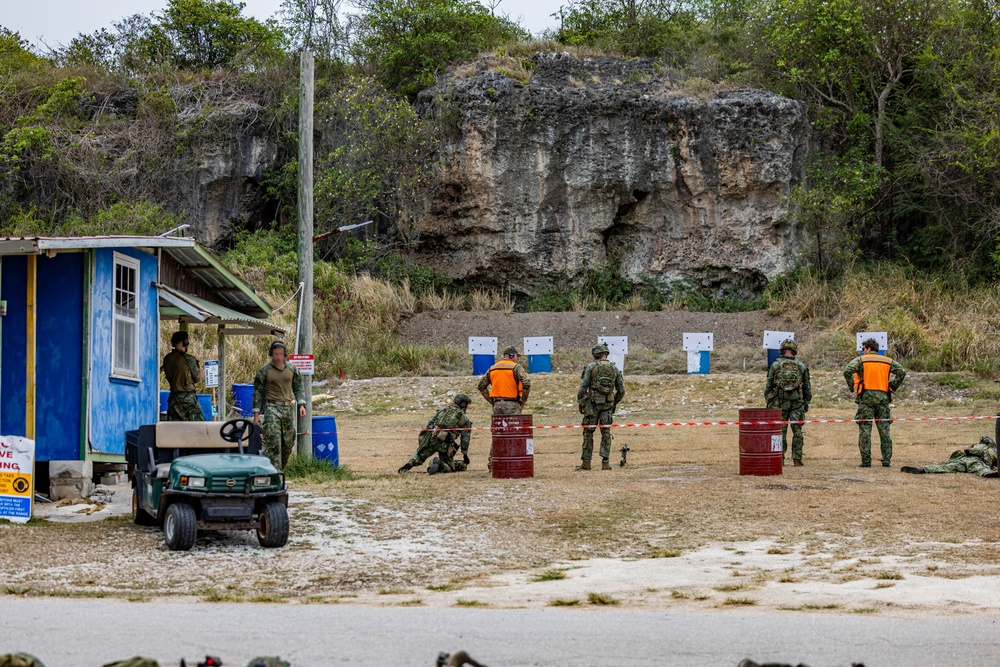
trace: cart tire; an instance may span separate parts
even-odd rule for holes
[[[169,506],[164,517],[163,530],[166,543],[169,549],[175,551],[187,551],[194,545],[197,534],[197,518],[194,508],[189,504],[182,502],[176,502]]]
[[[257,533],[259,544],[266,548],[278,548],[286,545],[289,533],[289,520],[286,506],[278,501],[271,501],[265,504],[259,515]]]
[[[138,484],[134,483],[132,491],[132,517],[134,524],[142,526],[152,526],[157,525],[157,520],[142,508],[140,502]]]

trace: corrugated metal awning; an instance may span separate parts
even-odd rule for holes
[[[0,256],[40,254],[62,251],[70,251],[103,248],[166,248],[183,249],[197,247],[194,238],[166,236],[83,236],[81,237],[42,237],[0,238]]]
[[[268,317],[272,311],[271,306],[232,273],[225,266],[212,252],[197,244],[186,246],[168,246],[163,248],[164,254],[168,255],[180,266],[181,270],[206,285],[218,301],[229,308],[259,316]]]
[[[159,296],[161,316],[184,322],[217,325],[226,324],[225,335],[278,335],[286,333],[283,328],[275,324],[247,315],[176,289],[160,284],[156,284]]]

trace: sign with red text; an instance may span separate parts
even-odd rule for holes
[[[310,354],[290,354],[287,359],[304,375],[310,375],[314,374],[314,355]]]
[[[34,463],[35,444],[33,440],[17,436],[0,436],[0,518],[17,523],[25,523],[31,518],[33,491],[32,478]]]

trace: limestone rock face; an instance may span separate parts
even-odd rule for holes
[[[790,219],[787,195],[802,180],[810,130],[804,108],[799,103],[762,90],[691,95],[675,85],[650,62],[607,59],[580,59],[552,53],[535,55],[530,76],[504,72],[486,59],[466,77],[456,73],[419,96],[421,112],[441,118],[452,131],[443,139],[441,184],[420,225],[419,256],[456,278],[505,285],[528,292],[541,283],[564,284],[580,281],[588,269],[619,261],[622,274],[637,282],[682,280],[699,287],[761,287],[769,277],[794,267],[803,246],[802,232]]]
[[[277,163],[278,144],[275,138],[267,134],[256,120],[261,110],[253,103],[240,103],[220,112],[229,115],[232,129],[230,134],[220,135],[217,141],[201,145],[192,157],[193,166],[176,185],[177,200],[172,207],[184,212],[184,222],[191,225],[195,236],[204,243],[214,245],[233,236],[234,222],[255,222],[261,211],[261,180],[266,170]]]

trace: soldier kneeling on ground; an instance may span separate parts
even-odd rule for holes
[[[398,473],[403,473],[421,464],[430,457],[436,455],[432,465],[427,468],[429,474],[465,471],[470,463],[468,454],[471,436],[472,423],[464,412],[472,400],[466,393],[457,393],[454,398],[452,404],[437,411],[419,435],[418,450],[408,462],[398,469]],[[455,462],[454,456],[460,449],[463,455],[463,461]],[[456,439],[460,440],[460,445],[456,443]]]
[[[901,468],[901,472],[914,474],[953,473],[971,473],[986,478],[998,478],[998,461],[997,444],[993,438],[987,436],[980,439],[979,443],[970,448],[953,452],[947,464],[938,465],[916,466],[905,466]]]

